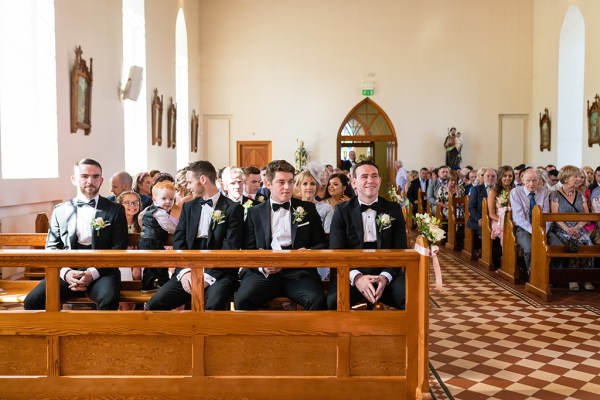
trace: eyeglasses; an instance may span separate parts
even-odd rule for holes
[[[122,203],[123,205],[132,206],[138,206],[140,205],[140,201],[136,201],[138,200],[134,201],[125,201]]]

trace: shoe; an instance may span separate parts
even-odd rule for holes
[[[585,282],[584,285],[584,289],[590,291],[596,290],[595,289],[595,288],[591,282]]]
[[[579,291],[580,289],[580,288],[577,282],[569,282],[569,290],[572,291]]]

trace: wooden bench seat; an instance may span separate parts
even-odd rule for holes
[[[489,217],[489,211],[488,207],[487,198],[482,199],[482,222],[481,229],[482,233],[481,242],[481,256],[478,262],[479,265],[490,271],[494,271],[494,267],[492,259],[491,220]]]
[[[577,253],[565,252],[565,245],[548,245],[546,237],[546,223],[558,221],[590,221],[595,222],[600,221],[600,214],[596,213],[543,213],[540,206],[535,206],[532,215],[532,246],[530,270],[530,279],[526,286],[527,291],[547,301],[551,301],[552,297],[550,283],[578,281],[600,281],[600,269],[594,268],[572,268],[566,269],[550,268],[550,262],[552,258],[591,258],[600,257],[600,245],[579,246]]]
[[[468,200],[465,201],[466,196],[458,197],[450,196],[448,200],[447,236],[447,240],[445,245],[447,249],[454,250],[463,250],[457,248],[459,226],[462,226],[464,232],[465,222],[464,212],[462,217],[457,219],[457,212],[459,208],[463,208],[463,212],[466,207],[465,204],[469,205],[468,204]],[[464,235],[462,239],[464,240]]]

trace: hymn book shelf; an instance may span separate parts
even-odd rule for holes
[[[48,285],[46,311],[0,311],[0,394],[9,399],[63,397],[91,398],[98,396],[128,398],[151,395],[155,398],[230,398],[267,399],[271,398],[316,399],[327,393],[330,399],[372,399],[375,391],[379,399],[408,399],[428,397],[427,370],[427,343],[428,307],[427,276],[429,260],[412,250],[373,250],[267,251],[72,251],[0,250],[0,266],[36,266],[45,268]],[[326,266],[337,268],[342,279],[338,280],[338,311],[290,312],[282,311],[204,312],[202,266],[233,268],[277,265],[290,268]],[[139,265],[159,267],[193,266],[192,311],[61,311],[58,295],[59,269],[64,266],[122,267]],[[407,282],[406,311],[371,312],[350,310],[348,277],[350,268],[362,265],[405,267]]]

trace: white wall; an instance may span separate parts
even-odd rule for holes
[[[449,127],[456,126],[465,136],[464,161],[472,165],[497,164],[498,114],[510,113],[529,114],[531,105],[532,41],[532,1],[514,0],[397,1],[315,0],[210,1],[201,1],[200,24],[202,113],[207,114],[232,114],[232,140],[273,140],[273,158],[292,158],[297,137],[303,139],[312,158],[327,163],[335,163],[336,136],[340,125],[350,109],[362,100],[360,85],[368,73],[375,73],[376,92],[372,99],[387,112],[398,133],[398,155],[409,168],[442,164],[444,160],[443,140]]]

